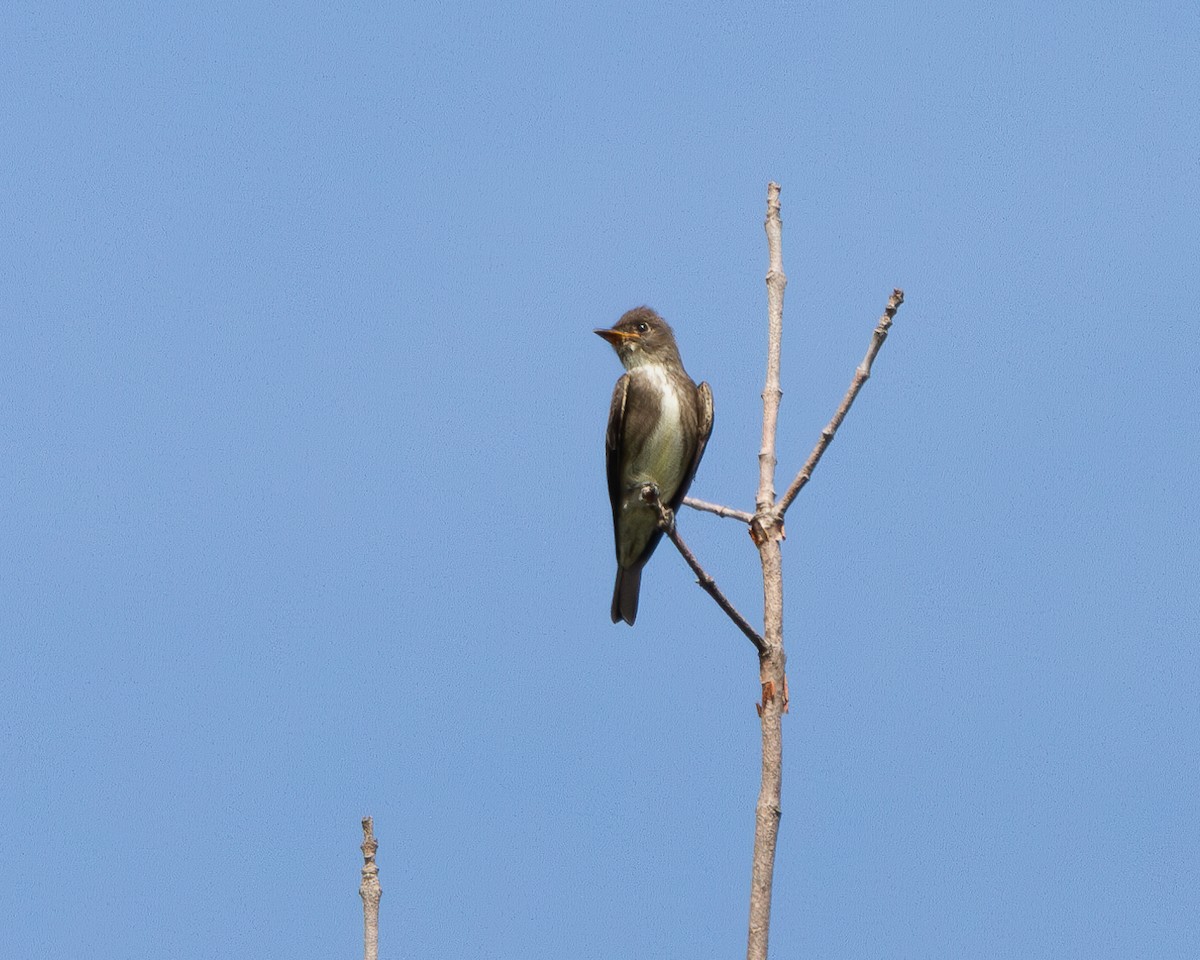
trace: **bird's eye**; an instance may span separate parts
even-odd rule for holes
[[[649,325],[643,321],[638,323],[636,328],[639,333],[646,333],[649,329]]]

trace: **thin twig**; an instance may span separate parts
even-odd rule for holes
[[[697,510],[713,513],[720,517],[733,518],[748,524],[754,520],[754,514],[721,505],[715,504],[689,497],[684,497],[683,504]]]
[[[360,889],[364,912],[364,960],[378,960],[378,920],[381,891],[375,857],[378,845],[373,833],[373,818],[367,816],[361,820],[364,838],[361,847],[364,859]]]
[[[667,535],[698,578],[698,583],[713,599],[755,646],[761,657],[766,648],[762,638],[732,604],[719,588],[713,578],[698,562],[678,532],[673,513],[658,499],[657,490],[653,485],[648,484],[643,487],[641,495],[643,500],[659,510],[659,526]]]
[[[816,466],[828,447],[862,387],[870,376],[873,362],[887,336],[895,314],[904,300],[904,292],[898,288],[893,291],[887,306],[874,331],[865,357],[857,368],[851,384],[839,407],[831,420],[822,431],[821,436],[803,467],[792,482],[778,506],[780,516],[786,511],[800,491],[809,481]]]

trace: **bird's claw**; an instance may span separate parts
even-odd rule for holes
[[[661,502],[657,485],[651,482],[642,483],[640,494],[642,501],[657,508],[659,512],[659,527],[665,531],[673,530],[675,519],[674,511]]]

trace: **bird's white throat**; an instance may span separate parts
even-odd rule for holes
[[[637,376],[645,378],[656,392],[661,392],[663,399],[663,406],[662,413],[668,423],[674,423],[678,421],[680,416],[680,400],[676,390],[674,382],[668,374],[667,369],[663,364],[655,362],[644,362],[637,365],[631,372]]]

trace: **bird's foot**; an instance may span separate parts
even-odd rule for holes
[[[661,502],[657,485],[648,481],[641,486],[640,496],[643,502],[657,508],[659,515],[659,521],[658,526],[665,531],[673,530],[675,519],[674,511]]]

